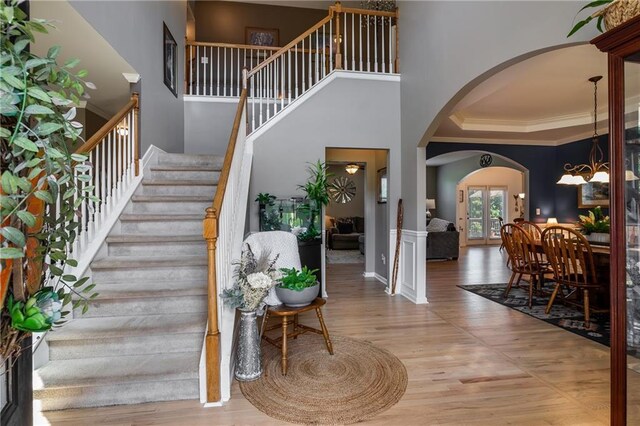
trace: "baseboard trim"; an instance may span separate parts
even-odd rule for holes
[[[375,278],[379,281],[385,285],[387,285],[387,279],[383,277],[377,273],[375,273],[374,275],[374,279]]]
[[[363,277],[368,278],[374,278],[375,276],[375,272],[363,272]]]

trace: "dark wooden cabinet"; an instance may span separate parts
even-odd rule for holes
[[[592,40],[593,44],[608,55],[609,121],[610,183],[611,251],[610,285],[611,291],[611,425],[640,424],[640,159],[640,17],[637,17]]]

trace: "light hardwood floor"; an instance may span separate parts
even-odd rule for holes
[[[362,265],[330,265],[328,272],[328,301],[324,311],[329,333],[368,340],[392,352],[402,360],[408,370],[409,382],[405,395],[398,404],[367,423],[383,425],[504,424],[527,425],[592,425],[609,424],[609,348],[457,288],[458,283],[505,283],[510,275],[497,248],[477,247],[462,251],[459,261],[428,262],[428,304],[418,306],[399,296],[389,297],[384,292],[384,286],[374,279],[361,278]],[[221,408],[202,408],[197,401],[186,401],[36,413],[36,418],[57,425],[150,425],[282,424],[260,412],[244,399],[238,387],[234,383],[232,400]]]

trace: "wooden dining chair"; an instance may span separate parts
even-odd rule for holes
[[[544,267],[540,259],[540,255],[536,249],[534,241],[526,230],[518,225],[514,224],[505,224],[501,229],[501,237],[504,243],[509,259],[508,264],[512,272],[508,285],[504,293],[504,298],[508,297],[510,291],[514,283],[518,286],[523,276],[528,274],[529,278],[529,283],[528,287],[529,297],[528,307],[532,307],[534,287],[543,279],[544,274],[551,272]]]
[[[518,222],[517,225],[524,229],[530,236],[534,241],[540,241],[541,239],[542,230],[540,226],[533,222],[529,221],[521,221],[523,222]]]
[[[567,303],[580,305],[580,301],[571,300],[570,297],[577,291],[576,297],[582,295],[582,306],[584,310],[585,321],[589,323],[591,310],[590,303],[590,291],[602,289],[602,285],[598,282],[592,249],[589,243],[582,234],[572,229],[555,225],[545,229],[542,234],[542,245],[554,277],[556,284],[552,293],[545,312],[549,313],[555,300],[559,293]],[[568,295],[563,294],[561,290],[562,286],[568,289]]]

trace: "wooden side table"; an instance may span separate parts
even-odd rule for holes
[[[321,308],[326,302],[323,298],[317,298],[309,305],[298,308],[290,307],[283,305],[269,307],[265,313],[265,317],[263,320],[261,336],[266,341],[281,349],[282,355],[281,367],[283,376],[287,374],[287,340],[290,338],[297,339],[298,335],[308,332],[311,332],[323,335],[328,352],[333,355],[333,349],[329,334],[322,315]],[[320,324],[321,330],[301,324],[298,322],[298,315],[314,309]],[[265,332],[281,328],[283,336],[275,338],[268,337]],[[281,323],[266,327],[267,321],[272,316],[281,317]],[[292,331],[288,332],[291,325]]]

